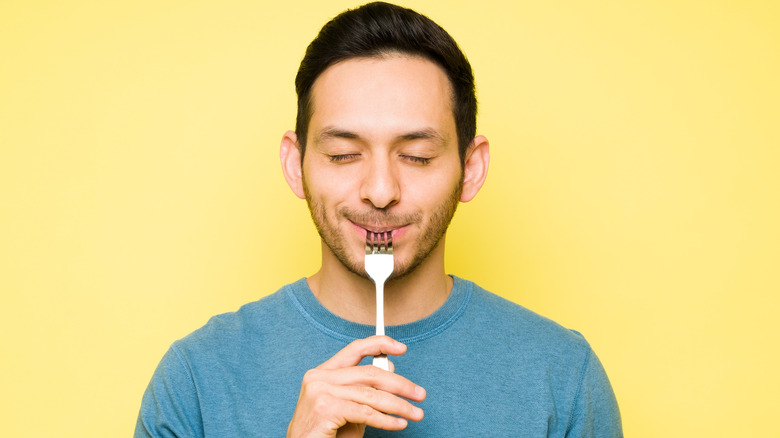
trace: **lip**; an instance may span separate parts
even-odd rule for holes
[[[349,221],[352,226],[360,235],[361,239],[365,239],[366,233],[368,231],[378,233],[389,232],[391,233],[391,237],[395,240],[401,237],[407,230],[409,226],[405,225],[398,227],[367,225],[358,224],[351,221]]]

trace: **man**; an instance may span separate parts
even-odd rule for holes
[[[606,375],[586,341],[580,335],[481,289],[473,283],[444,273],[445,232],[459,202],[469,202],[482,187],[488,170],[489,144],[485,137],[475,136],[476,106],[472,68],[451,37],[435,23],[411,10],[383,3],[373,3],[341,14],[326,25],[308,48],[296,78],[298,115],[295,132],[284,133],[280,153],[284,176],[295,194],[306,199],[323,244],[321,270],[233,313],[213,317],[207,325],[172,346],[157,369],[144,396],[135,436],[287,436],[291,437],[428,436],[621,436],[619,412]],[[391,232],[395,269],[385,288],[386,336],[373,336],[375,317],[375,289],[364,268],[366,232]],[[370,364],[371,356],[389,354],[394,363],[387,372]]]

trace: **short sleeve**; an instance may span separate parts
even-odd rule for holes
[[[565,437],[574,438],[623,438],[620,413],[614,393],[603,366],[594,352],[590,348],[584,365],[567,432]]]
[[[147,438],[200,437],[204,436],[197,392],[189,368],[176,350],[174,345],[166,353],[159,364],[144,394],[134,436],[136,438]]]

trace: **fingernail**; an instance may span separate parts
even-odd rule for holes
[[[415,387],[415,394],[420,397],[424,397],[426,393],[425,389],[419,386]]]

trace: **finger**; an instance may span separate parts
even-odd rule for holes
[[[363,358],[369,356],[375,356],[380,354],[399,355],[403,354],[407,350],[405,345],[386,336],[373,336],[368,338],[356,340],[349,344],[317,368],[322,369],[334,369],[355,366],[360,363]]]
[[[413,421],[421,421],[424,415],[423,410],[402,398],[386,392],[371,387],[363,386],[336,386],[331,388],[330,395],[343,400],[349,400],[358,404],[370,406],[373,409],[382,413],[406,418]]]
[[[306,387],[312,384],[325,383],[331,385],[354,386],[367,386],[416,401],[421,401],[425,399],[426,393],[424,389],[403,376],[381,369],[372,365],[327,370],[317,369],[309,370],[304,376],[303,386]]]
[[[343,420],[346,423],[363,424],[379,429],[390,430],[403,430],[408,424],[407,420],[403,418],[397,417],[383,413],[367,405],[361,404],[348,400],[338,400],[334,401],[333,408],[339,410],[343,415]]]
[[[335,432],[349,423],[357,425],[366,425],[387,430],[399,430],[405,428],[408,423],[405,419],[386,414],[378,411],[370,406],[339,398],[329,395],[318,398],[316,402],[312,407],[310,416],[304,420],[304,428],[308,437],[313,433],[319,436],[335,436]],[[295,436],[302,436],[300,430],[291,434]],[[296,424],[296,429],[300,429],[300,424]]]

